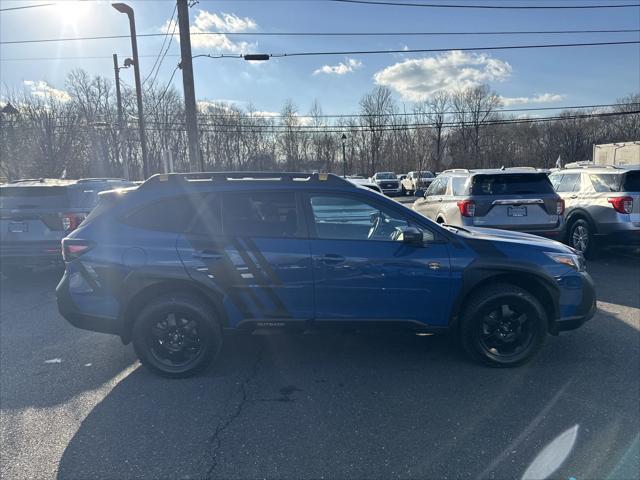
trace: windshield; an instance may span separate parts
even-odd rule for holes
[[[434,174],[432,172],[428,171],[424,171],[420,173],[420,178],[434,178]]]

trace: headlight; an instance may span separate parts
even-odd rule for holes
[[[586,266],[583,256],[579,254],[571,254],[551,252],[544,252],[547,256],[556,262],[563,264],[578,271],[584,271]]]

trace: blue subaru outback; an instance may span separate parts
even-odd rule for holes
[[[56,290],[60,313],[75,327],[119,335],[125,344],[132,342],[142,363],[157,373],[171,377],[187,376],[203,369],[219,354],[225,331],[252,331],[260,329],[304,330],[347,325],[362,329],[384,327],[403,328],[421,332],[451,331],[471,358],[492,366],[504,367],[522,365],[541,347],[546,335],[577,328],[595,314],[595,291],[581,256],[565,245],[528,234],[477,228],[441,226],[392,200],[329,174],[255,173],[157,174],[138,187],[102,193],[99,205],[79,227],[62,241],[66,271]]]

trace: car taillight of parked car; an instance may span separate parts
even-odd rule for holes
[[[62,240],[62,254],[64,262],[69,262],[77,258],[91,249],[93,245],[92,243],[84,240],[76,239],[70,239],[66,238]]]
[[[625,197],[610,197],[607,199],[609,203],[611,203],[613,207],[617,212],[625,214],[630,214],[633,209],[633,197],[623,196]]]
[[[71,232],[77,228],[82,222],[86,218],[86,214],[68,213],[63,213],[61,217],[63,228],[65,232]]]
[[[458,201],[457,204],[458,207],[462,216],[467,217],[475,217],[475,210],[476,206],[474,201],[470,200],[464,200],[462,201]]]
[[[562,199],[561,199],[557,201],[557,210],[556,208],[557,215],[561,215],[564,213],[565,209],[565,201]]]

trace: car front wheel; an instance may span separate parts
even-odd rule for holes
[[[166,377],[178,378],[191,376],[207,367],[219,352],[222,344],[222,336],[221,329],[211,308],[197,297],[186,294],[175,294],[155,299],[142,310],[133,327],[133,345],[141,363],[154,372]]]
[[[474,360],[493,367],[512,367],[519,366],[529,361],[541,347],[547,334],[547,318],[543,307],[535,297],[522,288],[507,284],[497,284],[479,291],[472,298],[464,312],[460,326],[461,344],[466,353]]]

